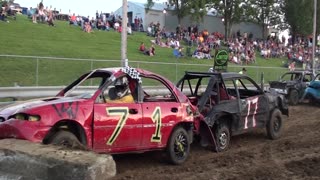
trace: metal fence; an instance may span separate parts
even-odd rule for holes
[[[90,70],[103,67],[117,67],[121,65],[120,60],[83,59],[75,58],[64,58],[50,57],[30,56],[8,55],[0,55],[0,87],[27,86],[66,86],[82,74]],[[129,61],[129,65],[133,67],[142,68],[159,74],[176,83],[181,78],[185,71],[207,71],[213,65],[199,64],[194,64],[182,63],[177,61],[172,63],[137,61]],[[261,79],[261,73],[264,73],[265,81],[278,79],[283,73],[287,71],[287,68],[273,67],[245,66],[230,64],[228,67],[228,71],[233,72],[239,72],[244,66],[247,70],[248,75],[259,83]],[[72,70],[69,69],[73,66]],[[195,60],[195,62],[200,60]]]

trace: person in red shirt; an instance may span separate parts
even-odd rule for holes
[[[142,41],[139,48],[139,51],[144,52],[145,52],[145,45]]]
[[[76,24],[76,17],[74,13],[70,18],[70,20],[69,24],[71,25]]]

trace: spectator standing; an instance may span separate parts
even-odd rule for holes
[[[241,74],[246,74],[247,71],[246,68],[242,68],[242,70],[238,73]]]
[[[295,69],[295,62],[294,61],[290,63],[289,67],[289,71],[294,71]]]
[[[245,68],[241,68],[243,69],[238,73],[241,74],[246,74],[247,70]],[[240,82],[241,81],[237,80],[236,81],[237,86],[240,86]]]
[[[46,16],[44,6],[42,2],[39,3],[38,12],[38,16],[41,22],[45,22]]]
[[[96,14],[96,19],[99,19],[99,14],[97,9]]]

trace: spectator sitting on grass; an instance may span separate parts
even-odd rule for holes
[[[120,26],[119,22],[115,22],[114,25],[114,30],[117,31],[118,31],[119,26]]]
[[[53,12],[50,10],[48,14],[48,18],[47,21],[49,26],[56,26],[54,25]]]
[[[85,19],[84,22],[84,31],[88,33],[91,33],[92,31],[91,25],[90,24],[89,17]]]
[[[181,47],[178,48],[177,46],[175,49],[174,47],[173,53],[175,57],[179,58],[184,56],[182,52],[183,48]]]
[[[108,31],[110,30],[110,25],[108,21],[106,21],[105,26],[105,30]]]
[[[103,21],[99,18],[97,24],[97,29],[100,30],[105,30],[105,26]]]
[[[155,49],[153,44],[152,44],[148,51],[145,52],[146,55],[150,56],[154,56],[155,54]]]
[[[202,50],[204,60],[205,59],[211,59],[211,57],[210,50],[208,46],[204,46]]]
[[[75,13],[73,13],[73,15],[69,17],[69,25],[77,25],[76,19],[77,19],[75,15]]]
[[[132,29],[130,25],[128,26],[127,27],[127,33],[128,35],[132,35]]]
[[[142,41],[139,48],[140,53],[141,52],[145,52],[145,45]]]
[[[10,22],[6,20],[6,14],[9,8],[8,9],[8,5],[6,1],[2,4],[0,15],[0,20],[3,21]]]

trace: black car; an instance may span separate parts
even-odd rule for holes
[[[302,97],[304,93],[305,90],[313,79],[314,78],[314,74],[312,72],[308,71],[291,71],[285,73],[281,76],[279,81],[271,81],[269,82],[270,88],[270,90],[273,90],[284,95],[290,105],[297,105]]]
[[[267,132],[267,136],[271,139],[276,139],[280,137],[283,124],[282,119],[282,115],[288,115],[288,107],[282,95],[275,92],[266,92],[260,87],[249,77],[245,75],[237,73],[225,73],[203,72],[187,72],[177,84],[178,88],[187,95],[193,105],[197,106],[199,113],[195,123],[195,133],[201,140],[201,145],[208,145],[211,139],[216,151],[224,151],[229,147],[231,136],[241,134],[256,128],[266,128]]]

